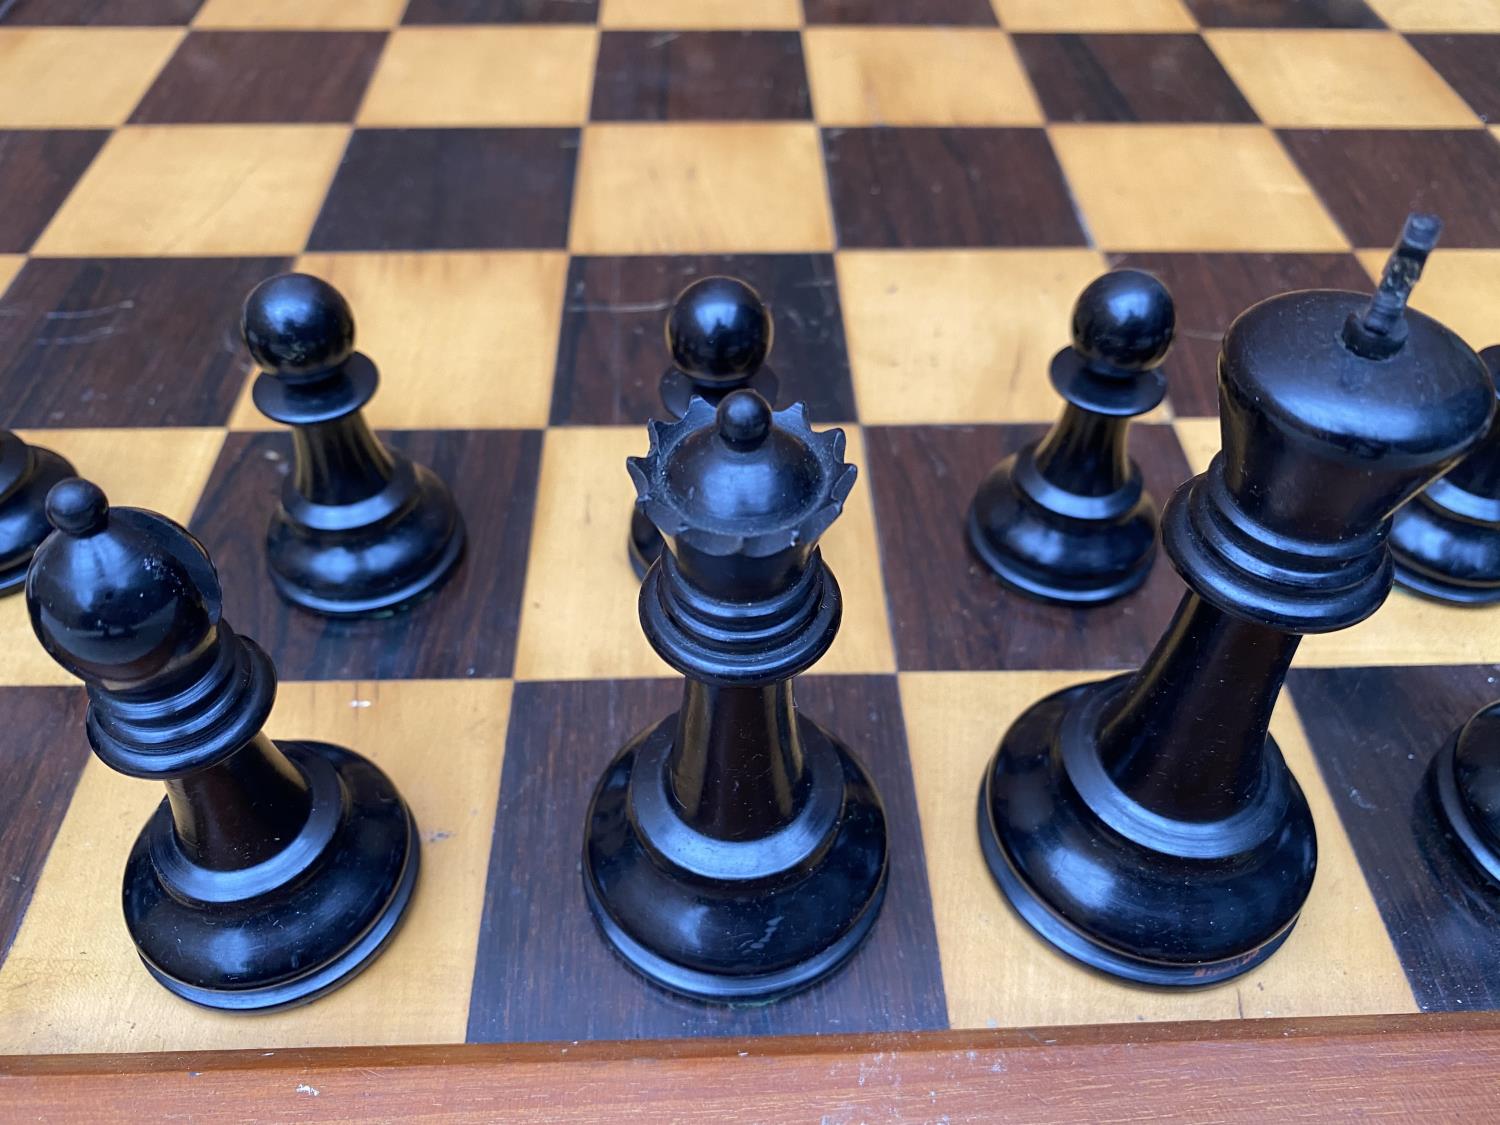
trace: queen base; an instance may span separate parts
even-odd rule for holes
[[[683,821],[669,792],[668,761],[677,720],[675,714],[639,735],[614,759],[596,788],[586,818],[582,873],[587,898],[605,938],[633,970],[666,989],[696,999],[733,1003],[762,1003],[805,988],[840,967],[868,935],[884,897],[887,874],[887,842],[884,809],[870,779],[846,749],[813,722],[798,718],[807,765],[799,813],[771,836],[739,842],[707,836]]]
[[[169,803],[162,802],[138,838],[126,866],[124,893],[125,920],[146,968],[165,988],[196,1005],[232,1011],[265,1011],[304,1004],[336,988],[367,966],[396,932],[410,902],[420,862],[418,835],[411,813],[391,783],[372,763],[339,747],[317,742],[284,742],[279,747],[310,785],[310,815],[298,835],[270,859],[246,869],[214,870],[193,864],[178,846]]]
[[[1154,813],[1121,792],[1105,771],[1092,733],[1103,707],[1128,681],[1128,676],[1064,690],[1037,702],[1011,726],[985,773],[979,799],[979,832],[984,855],[1001,890],[1022,918],[1054,947],[1094,969],[1141,984],[1180,987],[1209,985],[1239,975],[1267,959],[1288,937],[1310,888],[1317,861],[1314,828],[1306,800],[1268,737],[1262,783],[1253,801],[1223,821],[1183,822]]]

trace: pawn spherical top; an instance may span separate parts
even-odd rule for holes
[[[345,362],[354,350],[355,330],[353,315],[347,300],[331,284],[307,274],[289,273],[270,277],[256,286],[244,301],[241,324],[244,340],[256,363],[270,374],[292,378],[322,373]]]
[[[1172,342],[1175,328],[1175,308],[1170,294],[1159,278],[1140,270],[1122,269],[1103,274],[1083,290],[1075,304],[1072,319],[1072,345],[1093,369],[1135,372],[1157,366],[1164,358]]]
[[[101,489],[91,481],[76,477],[62,480],[50,490],[46,499],[46,515],[52,527],[71,536],[86,536],[103,529],[107,522],[109,507],[107,499]]]
[[[714,276],[697,280],[684,289],[676,299],[665,324],[666,341],[675,366],[698,382],[738,382],[763,364],[772,346],[773,323],[768,309],[758,293],[746,283],[730,277]]]

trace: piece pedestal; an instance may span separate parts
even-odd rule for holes
[[[887,885],[887,847],[884,809],[868,775],[843,746],[809,719],[796,719],[805,757],[798,813],[772,836],[743,841],[716,838],[691,827],[680,815],[668,782],[668,762],[679,719],[676,713],[639,735],[618,754],[597,786],[586,816],[582,874],[588,900],[605,938],[631,967],[661,987],[693,998],[723,1002],[765,1002],[808,986],[840,966],[866,937],[878,915]]]
[[[45,513],[45,499],[52,486],[61,480],[76,475],[73,466],[58,454],[43,448],[26,445],[11,434],[0,434],[0,479],[11,480],[10,489],[0,492],[0,596],[17,591],[23,586],[32,557],[37,547],[52,530]],[[13,459],[18,463],[8,467],[2,462]]]
[[[1212,984],[1242,973],[1269,957],[1288,936],[1310,889],[1316,865],[1315,829],[1304,797],[1268,736],[1261,779],[1250,803],[1217,821],[1184,821],[1154,813],[1122,793],[1103,769],[1093,731],[1107,704],[1131,679],[1124,676],[1055,693],[1032,706],[1010,728],[986,771],[980,791],[979,827],[982,850],[1000,888],[1024,920],[1057,948],[1089,966],[1131,981],[1154,985],[1191,986]]]
[[[1432,765],[1432,779],[1442,814],[1458,843],[1486,878],[1500,885],[1500,702],[1482,709],[1461,728],[1439,753]]]
[[[374,764],[337,746],[315,742],[284,742],[278,747],[307,783],[310,812],[300,831],[281,850],[259,863],[230,870],[209,868],[188,858],[177,836],[170,801],[162,802],[139,836],[125,867],[124,918],[146,968],[169,991],[200,1006],[237,1011],[272,1010],[306,1003],[331,990],[364,968],[393,936],[411,899],[419,866],[419,841],[411,813],[389,780]]]
[[[1482,605],[1500,602],[1500,499],[1477,495],[1444,478],[1434,482],[1429,488],[1396,514],[1389,540],[1396,567],[1396,582],[1412,592],[1443,602],[1465,605]]]

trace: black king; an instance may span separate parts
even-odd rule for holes
[[[840,512],[857,474],[843,459],[844,435],[837,429],[814,434],[801,404],[775,413],[761,395],[749,389],[732,392],[715,407],[695,397],[676,423],[650,422],[650,452],[628,462],[641,509],[660,530],[668,547],[645,575],[639,611],[645,635],[665,661],[687,678],[681,709],[635,737],[614,759],[599,782],[586,816],[582,871],[588,899],[606,938],[631,966],[663,987],[698,998],[726,1001],[766,1000],[808,985],[843,963],[869,931],[884,896],[887,862],[886,824],[880,799],[866,771],[836,738],[796,711],[790,678],[812,666],[831,645],[841,618],[840,589],[818,550],[818,541]]]

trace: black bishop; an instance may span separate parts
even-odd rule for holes
[[[274,742],[262,731],[275,695],[276,676],[268,656],[221,618],[222,594],[216,572],[201,544],[179,525],[150,511],[111,507],[95,484],[75,478],[58,483],[46,498],[47,517],[55,530],[36,552],[25,591],[33,628],[49,655],[88,686],[88,742],[105,765],[129,776],[163,782],[168,795],[144,826],[126,862],[123,892],[125,924],[148,971],[172,993],[200,1005],[241,1012],[302,1004],[336,987],[367,965],[392,936],[410,901],[420,862],[415,822],[393,784],[371,762],[345,749],[320,742]]]
[[[778,413],[754,390],[737,390],[715,406],[695,397],[677,423],[650,423],[650,452],[628,462],[642,508],[666,538],[666,548],[641,585],[640,616],[647,639],[667,663],[686,677],[681,709],[632,739],[610,763],[595,791],[584,822],[583,877],[588,900],[607,940],[625,961],[654,982],[688,996],[721,1001],[767,1000],[806,986],[840,966],[870,930],[884,896],[887,867],[886,821],[881,800],[866,770],[835,736],[796,711],[791,681],[828,650],[841,619],[840,591],[817,546],[853,486],[856,469],[844,462],[842,431],[812,432],[800,403]]]
[[[323,280],[304,274],[283,274],[260,283],[246,298],[242,316],[243,339],[262,371],[252,388],[254,402],[264,415],[291,426],[296,460],[269,525],[266,556],[274,586],[285,599],[309,611],[332,616],[380,616],[396,611],[431,593],[455,569],[464,545],[464,524],[449,489],[432,471],[384,445],[371,430],[360,412],[378,388],[378,371],[370,359],[354,349],[354,316],[342,295]]]

